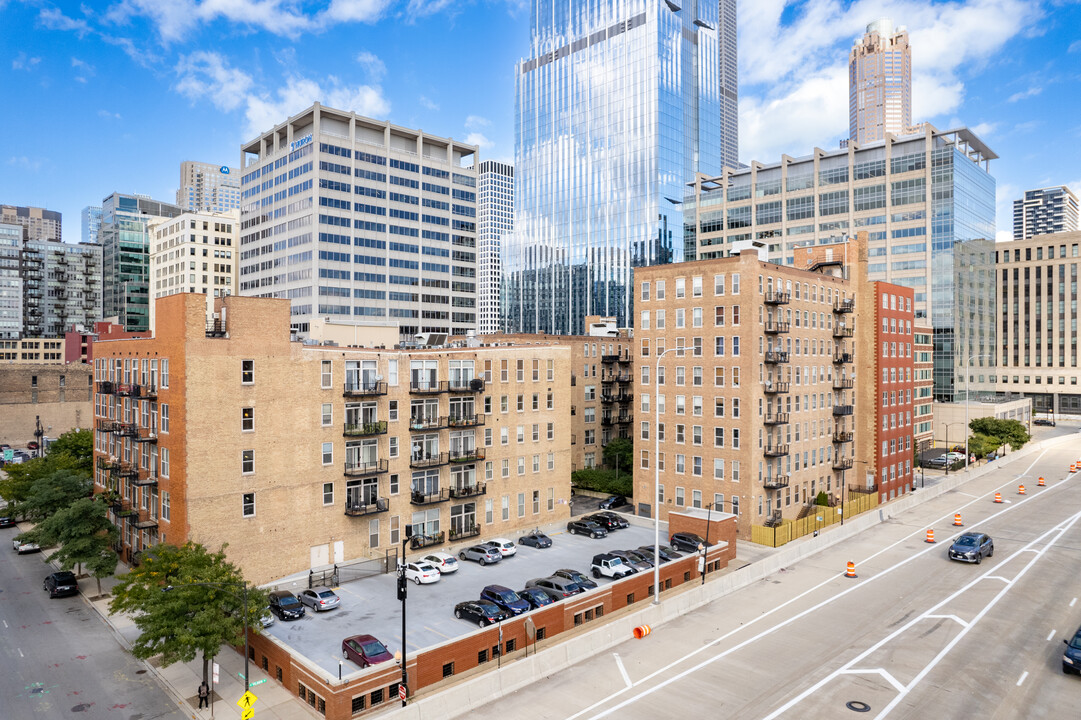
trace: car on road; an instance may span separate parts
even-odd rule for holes
[[[532,608],[538,608],[555,602],[555,599],[545,589],[535,587],[533,588],[527,588],[517,591],[519,596],[530,604]]]
[[[363,668],[375,664],[392,660],[393,656],[381,642],[373,636],[368,634],[362,634],[349,637],[342,641],[342,651],[345,658],[351,660]]]
[[[269,609],[281,620],[296,620],[305,616],[305,606],[290,591],[274,591],[269,594]]]
[[[313,611],[317,612],[324,611],[336,608],[340,605],[340,597],[333,591],[327,588],[313,588],[305,590],[298,594],[297,598],[306,606],[311,607]]]
[[[0,517],[0,528],[11,528],[17,526],[15,519],[12,517]]]
[[[479,600],[461,602],[455,605],[454,614],[456,618],[474,622],[482,628],[510,617],[507,612],[493,603]]]
[[[39,448],[39,444],[35,441],[27,442],[27,446],[26,446],[28,450],[36,450]]]
[[[952,463],[950,461],[945,455],[941,455],[924,462],[924,466],[930,468],[944,468]]]
[[[595,514],[605,517],[610,521],[616,523],[615,528],[624,529],[629,527],[629,523],[625,518],[625,517],[617,513],[610,511],[603,511]]]
[[[428,562],[423,561],[407,563],[405,567],[405,576],[407,580],[412,580],[416,585],[434,583],[440,580],[441,574],[440,570],[434,565]]]
[[[568,568],[557,569],[553,574],[553,577],[564,578],[577,584],[584,589],[592,589],[597,587],[597,583],[587,577],[584,573]]]
[[[37,552],[41,549],[38,544],[23,540],[13,539],[13,549],[19,554]]]
[[[435,552],[425,556],[421,559],[435,566],[441,574],[446,574],[456,572],[459,566],[458,561],[453,555],[442,552]]]
[[[552,576],[545,578],[535,578],[527,581],[525,586],[528,588],[536,587],[546,591],[556,599],[563,599],[584,592],[584,588],[576,582],[562,577]]]
[[[1063,656],[1062,666],[1063,672],[1068,674],[1073,673],[1081,675],[1081,629],[1080,627],[1070,640],[1063,640],[1067,647]]]
[[[984,557],[993,557],[994,547],[992,539],[984,533],[972,532],[966,532],[959,536],[949,548],[948,557],[952,560],[967,562],[981,563]]]
[[[516,545],[511,541],[504,538],[498,538],[482,543],[482,545],[496,550],[504,557],[508,557],[516,554]]]
[[[613,550],[608,553],[621,559],[625,565],[635,572],[643,572],[652,569],[652,563],[645,561],[640,557],[628,551],[620,550]]]
[[[606,577],[615,580],[634,574],[636,571],[628,565],[624,563],[620,557],[607,553],[602,553],[594,556],[591,565],[591,572],[594,578]]]
[[[495,604],[511,616],[519,615],[532,609],[529,601],[523,599],[511,589],[501,585],[488,585],[481,590],[479,600]]]
[[[613,495],[601,501],[599,505],[599,509],[604,510],[610,510],[617,507],[620,507],[627,504],[626,498],[621,495]]]
[[[619,521],[611,518],[604,514],[597,513],[597,514],[588,515],[582,518],[583,521],[593,523],[609,531],[621,529]]]
[[[78,585],[75,575],[69,571],[59,571],[46,576],[43,583],[43,590],[49,593],[49,598],[56,598],[68,595],[74,595],[78,593]]]
[[[468,560],[476,562],[482,565],[493,564],[501,561],[502,555],[499,551],[482,545],[477,545],[465,549],[459,552],[459,559],[463,561]]]
[[[581,520],[573,520],[567,523],[567,530],[570,535],[581,534],[587,535],[594,539],[606,537],[608,533],[607,529],[595,523]]]
[[[670,545],[678,551],[687,552],[697,552],[699,545],[710,546],[703,538],[694,533],[678,532],[670,536]]]
[[[1045,418],[1037,418],[1033,420],[1033,425],[1046,426],[1055,427],[1056,425],[1055,421],[1051,419]]]
[[[662,563],[683,557],[683,555],[670,546],[660,545],[658,548],[658,554]],[[643,545],[636,549],[637,553],[644,554],[649,558],[652,559],[654,555],[654,546],[648,545]]]
[[[536,548],[548,548],[552,546],[552,541],[548,536],[543,533],[538,531],[534,531],[519,538],[518,543],[521,545],[530,546]]]

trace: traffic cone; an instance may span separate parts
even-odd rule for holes
[[[1037,485],[1040,487],[1042,487],[1046,486],[1045,478],[1041,476],[1042,477],[1039,477]]]
[[[855,572],[855,564],[851,561],[847,561],[847,568],[844,576],[848,578],[856,578],[857,576]]]
[[[1070,468],[1070,472],[1072,473],[1076,472],[1077,469],[1076,464],[1071,464]]]
[[[648,625],[644,625],[633,628],[633,635],[635,639],[641,639],[648,635],[651,631],[651,627]]]
[[[955,513],[954,517],[954,521],[953,525],[959,527],[963,525],[960,513]]]
[[[994,503],[1002,503],[1003,501],[1000,492],[996,492],[994,496]]]
[[[1018,494],[1020,495],[1024,495],[1026,494],[1026,490],[1024,484],[1020,484],[1022,485],[1019,485]]]
[[[936,541],[934,537],[934,531],[932,528],[928,528],[926,532],[926,536],[925,541],[927,543],[935,543]]]

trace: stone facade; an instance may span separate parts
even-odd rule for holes
[[[33,439],[36,422],[39,417],[45,436],[56,437],[72,429],[88,428],[92,425],[90,369],[83,365],[42,365],[16,364],[1,366],[0,376],[0,442],[22,446]]]

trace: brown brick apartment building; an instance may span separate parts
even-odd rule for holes
[[[197,541],[213,547],[228,542],[228,553],[256,583],[348,559],[381,556],[401,542],[405,523],[413,526],[412,548],[454,546],[478,535],[495,536],[568,518],[570,487],[570,351],[564,347],[474,347],[391,350],[289,342],[289,301],[231,296],[223,299],[224,325],[207,329],[204,296],[183,293],[157,300],[158,329],[153,339],[102,341],[95,343],[97,490],[110,490],[126,556],[159,542]]]
[[[86,365],[42,364],[15,364],[3,366],[0,370],[0,442],[21,446],[35,439],[36,422],[40,419],[44,436],[54,438],[72,429],[87,428],[92,425],[91,404],[92,389],[90,369]]]

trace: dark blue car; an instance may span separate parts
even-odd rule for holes
[[[522,598],[514,591],[504,586],[498,585],[488,585],[480,592],[480,600],[489,602],[494,604],[512,615],[518,615],[531,609],[530,603]]]

